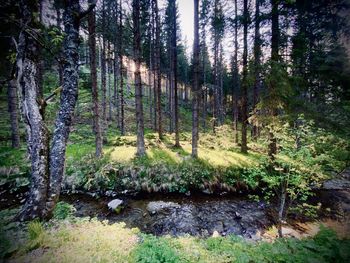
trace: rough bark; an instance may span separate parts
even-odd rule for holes
[[[102,137],[100,124],[99,109],[99,105],[98,90],[97,81],[96,58],[96,44],[95,31],[96,23],[95,12],[91,12],[88,16],[88,26],[89,38],[88,38],[90,53],[90,58],[91,80],[91,90],[92,94],[93,112],[93,128],[95,135],[95,156],[99,158],[102,156]]]
[[[247,153],[247,133],[248,115],[247,96],[248,82],[247,78],[248,72],[248,67],[247,63],[248,51],[247,37],[248,31],[248,0],[244,0],[243,21],[243,32],[244,30],[243,37],[244,46],[243,57],[243,71],[242,92],[242,133],[241,152],[243,153]]]
[[[63,85],[61,94],[59,111],[55,123],[55,127],[50,152],[49,186],[48,199],[46,205],[45,217],[50,217],[55,206],[59,198],[61,186],[65,165],[65,156],[67,141],[69,136],[74,110],[78,96],[78,80],[79,76],[78,71],[79,62],[78,59],[79,37],[79,30],[80,20],[82,16],[88,14],[95,5],[95,2],[90,5],[88,9],[82,12],[78,0],[66,0],[65,3],[64,13],[65,37],[63,43],[63,52],[65,60],[63,66]]]
[[[7,92],[8,98],[8,111],[10,116],[11,130],[11,143],[13,148],[19,148],[20,144],[19,126],[18,121],[18,107],[17,90],[17,86],[16,79],[12,79],[8,81],[8,94]]]
[[[140,0],[133,0],[133,32],[134,52],[135,70],[134,74],[135,80],[135,95],[136,113],[137,135],[137,156],[145,156],[144,131],[144,119],[143,112],[142,93],[141,76],[140,72],[141,58],[141,47],[140,24]]]
[[[20,10],[22,18],[21,25],[22,30],[19,34],[17,56],[16,62],[17,68],[17,77],[18,95],[20,102],[20,107],[26,131],[28,151],[30,155],[31,163],[31,182],[29,194],[23,207],[17,216],[19,220],[30,220],[37,217],[42,218],[47,194],[48,169],[49,135],[40,109],[37,78],[38,62],[38,44],[32,36],[25,31],[26,27],[36,28],[35,24],[36,22],[33,13],[38,13],[38,5],[26,0],[22,0],[20,4]]]
[[[199,19],[198,12],[199,0],[194,0],[194,39],[193,56],[194,68],[193,85],[192,102],[193,106],[192,119],[192,158],[198,158],[198,154],[199,120],[199,100],[200,96],[199,81]]]

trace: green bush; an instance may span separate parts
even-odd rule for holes
[[[165,238],[158,238],[151,235],[141,235],[141,242],[139,246],[133,251],[133,258],[134,262],[145,263],[176,263],[180,261],[180,258],[176,251],[170,245]]]
[[[65,202],[61,201],[62,202],[58,202],[54,210],[53,214],[53,218],[58,220],[62,220],[72,216],[76,210],[73,205],[69,204]]]

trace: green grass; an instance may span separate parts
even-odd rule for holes
[[[10,235],[5,236],[6,232],[2,231],[3,245],[2,257],[9,257],[14,262],[138,262],[148,262],[152,263],[163,262],[175,263],[180,262],[206,262],[210,263],[231,262],[335,262],[350,262],[350,239],[339,239],[332,230],[321,227],[320,231],[316,236],[302,239],[277,239],[271,242],[262,241],[255,243],[249,242],[235,236],[221,237],[203,239],[189,236],[184,236],[175,238],[167,236],[163,237],[157,237],[150,235],[140,234],[139,230],[126,228],[124,223],[110,224],[106,221],[102,222],[94,219],[83,219],[72,218],[62,221],[52,220],[44,225],[37,221],[30,222],[26,227],[19,228],[24,237],[20,243]],[[14,241],[17,245],[12,247],[11,254],[7,253]]]

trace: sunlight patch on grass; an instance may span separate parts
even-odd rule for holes
[[[110,156],[111,160],[114,161],[124,163],[129,162],[135,157],[136,151],[136,147],[127,145],[122,145],[124,146],[118,146],[113,149]]]
[[[81,222],[74,224],[62,224],[58,229],[54,228],[50,229],[45,236],[44,245],[28,254],[17,259],[16,262],[61,262],[59,263],[70,262],[127,262],[131,251],[137,243],[137,236],[138,230],[125,228],[125,223],[113,224],[108,224],[108,222],[100,222],[96,220]]]

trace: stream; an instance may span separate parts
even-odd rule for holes
[[[274,224],[273,218],[272,207],[261,201],[257,202],[248,199],[246,195],[239,196],[231,194],[211,195],[200,192],[188,194],[139,194],[135,196],[126,195],[106,194],[102,197],[96,198],[94,194],[88,193],[62,194],[60,199],[73,205],[76,209],[75,216],[80,217],[95,217],[101,220],[107,220],[111,223],[124,222],[128,228],[137,227],[143,232],[158,235],[167,235],[178,236],[186,234],[203,237],[234,234],[247,239],[260,240],[262,233]],[[309,200],[312,204],[323,203],[318,215],[318,220],[313,222],[306,220],[299,216],[297,217],[289,216],[289,222],[285,231],[291,233],[293,237],[308,236],[308,223],[316,223],[318,228],[321,223],[333,228],[339,233],[346,237],[350,237],[350,168],[336,178],[325,182],[322,188],[315,189],[315,196]],[[9,186],[3,185],[0,189],[0,210],[17,207],[25,202],[27,188],[14,191]],[[108,208],[108,203],[117,198],[117,202],[123,202],[121,210],[117,211]]]
[[[101,220],[107,219],[110,223],[119,222],[125,222],[127,227],[137,227],[143,232],[158,235],[168,235],[176,236],[186,234],[205,237],[217,234],[224,236],[230,234],[235,234],[247,238],[254,238],[257,231],[264,229],[273,224],[268,215],[266,203],[260,202],[253,202],[244,197],[226,196],[213,196],[202,194],[195,194],[190,196],[180,195],[156,195],[152,194],[126,199],[121,198],[124,202],[124,208],[118,213],[109,209],[106,204],[114,198],[107,198],[105,197],[97,199],[84,195],[67,195],[60,198],[64,201],[73,204],[77,211],[75,215],[79,217],[84,216],[96,217]]]

